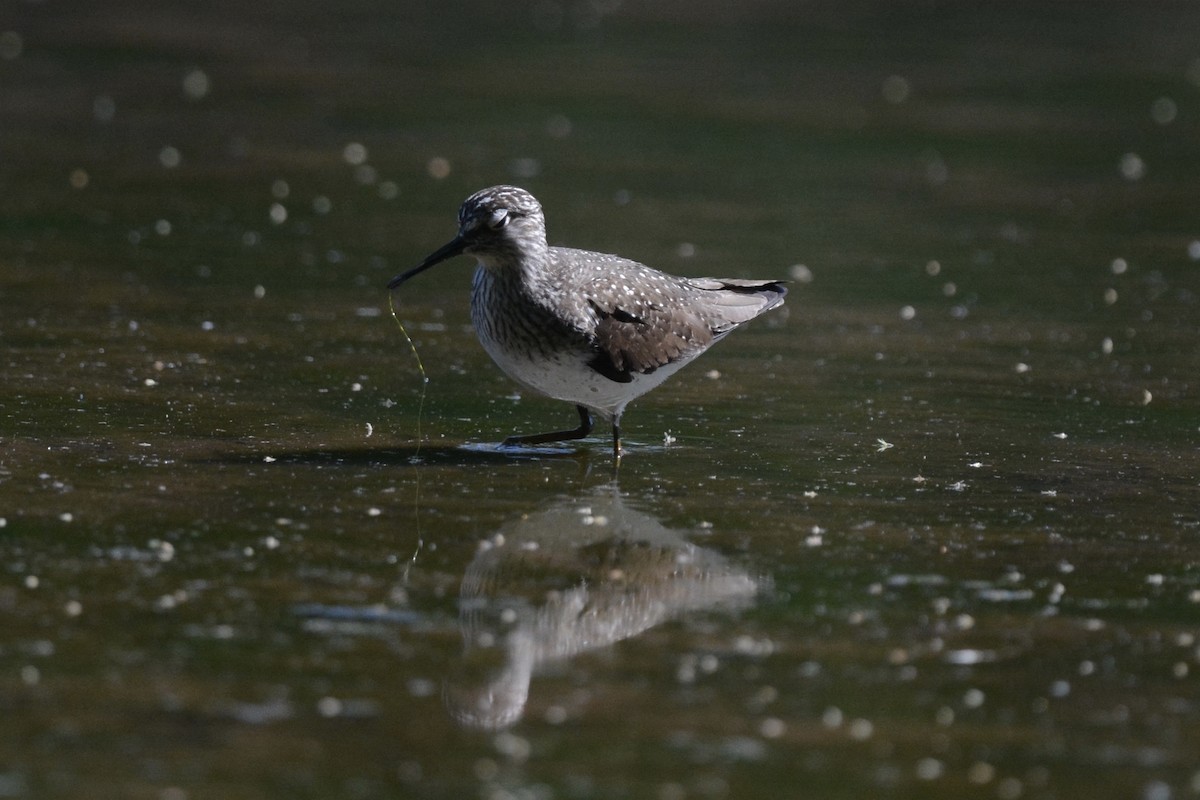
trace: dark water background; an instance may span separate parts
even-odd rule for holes
[[[0,798],[962,798],[1180,798],[1200,796],[1200,7],[1193,3],[416,3],[6,2],[0,24]],[[455,261],[404,287],[397,307],[428,371],[428,386],[388,310],[385,282],[453,235],[456,205],[471,191],[503,181],[526,185],[546,205],[551,242],[623,254],[678,274],[794,279],[786,308],[738,333],[627,412],[629,454],[613,484],[605,436],[551,454],[496,453],[502,437],[573,423],[569,406],[518,394],[476,345],[467,320],[468,263]]]

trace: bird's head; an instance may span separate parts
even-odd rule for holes
[[[460,254],[474,255],[485,267],[496,269],[518,264],[524,259],[543,255],[547,247],[543,211],[538,201],[526,190],[513,186],[499,185],[476,192],[464,201],[458,213],[459,231],[455,238],[425,258],[420,264],[390,281],[387,288],[393,289],[418,274],[441,262]]]

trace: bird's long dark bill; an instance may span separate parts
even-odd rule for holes
[[[465,241],[460,237],[455,237],[454,239],[428,256],[417,266],[393,278],[388,284],[388,289],[393,290],[413,277],[443,261],[458,255],[462,253],[466,245]]]

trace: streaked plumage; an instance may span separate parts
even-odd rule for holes
[[[481,344],[506,374],[532,391],[576,404],[580,417],[579,429],[510,438],[504,444],[531,444],[582,438],[592,431],[591,412],[613,422],[615,457],[620,457],[619,422],[627,404],[658,385],[736,327],[783,303],[786,288],[781,282],[675,277],[619,256],[547,245],[543,208],[529,192],[514,186],[497,186],[474,193],[459,208],[459,235],[411,270],[391,280],[389,290],[442,261],[465,252],[478,260],[471,293],[471,317]]]

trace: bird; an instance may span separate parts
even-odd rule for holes
[[[577,428],[538,434],[509,436],[501,447],[541,444],[583,439],[593,431],[593,414],[611,423],[614,465],[622,456],[620,423],[627,404],[659,385],[737,327],[784,303],[786,281],[677,277],[621,256],[548,245],[543,207],[529,191],[512,185],[497,185],[471,194],[458,209],[458,234],[415,266],[387,283],[390,292],[434,266],[462,254],[477,260],[470,295],[471,320],[480,343],[501,370],[517,383],[539,394],[574,404],[580,420]]]

